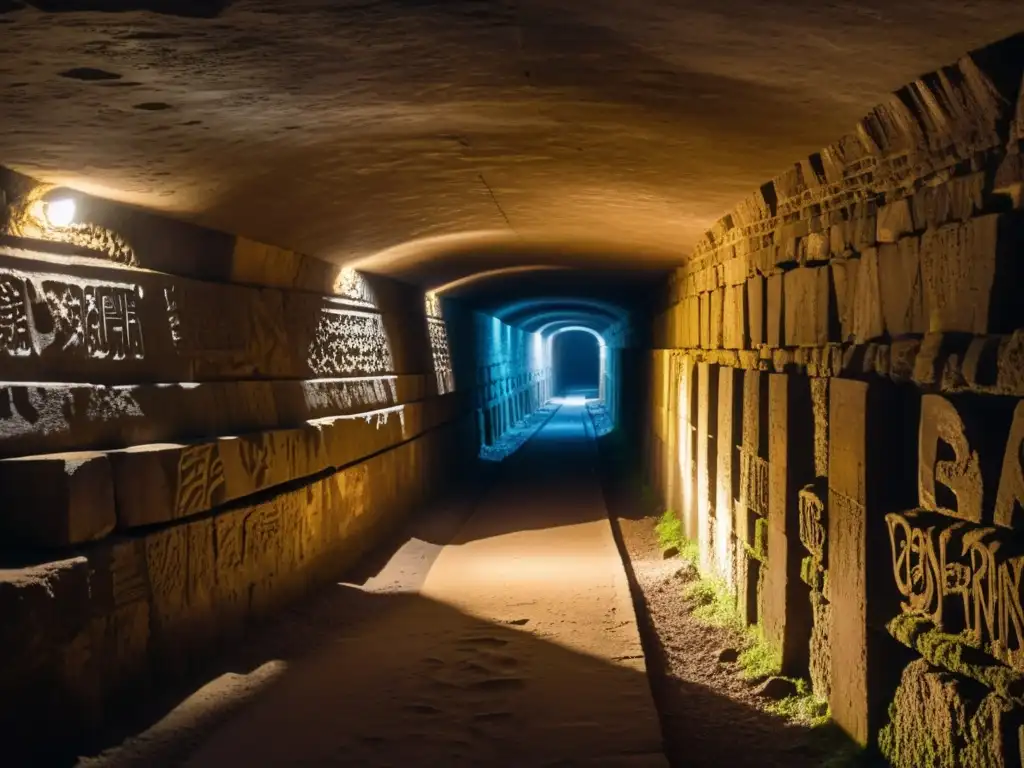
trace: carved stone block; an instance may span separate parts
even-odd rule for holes
[[[739,496],[740,466],[740,452],[739,445],[742,433],[743,413],[743,371],[724,365],[719,371],[718,415],[716,436],[718,445],[715,496],[714,502],[715,516],[714,546],[715,562],[718,574],[731,587],[735,587],[734,542],[734,517]]]
[[[767,306],[765,294],[765,278],[755,275],[747,280],[746,291],[748,310],[747,314],[749,327],[750,343],[753,348],[766,343]]]
[[[840,342],[846,342],[854,339],[854,307],[856,295],[856,280],[859,267],[861,263],[861,259],[841,259],[833,261],[830,265],[834,284],[836,300],[836,310],[840,328]]]
[[[711,293],[701,293],[698,298],[699,302],[699,309],[700,321],[699,325],[700,337],[700,347],[706,349],[711,348],[712,333],[711,332]]]
[[[997,268],[997,258],[999,215],[976,217],[963,224],[953,224],[926,232],[922,238],[920,255],[926,305],[929,313],[929,330],[935,332],[955,331],[982,334],[997,330],[990,326],[990,312]]]
[[[919,240],[915,237],[904,237],[896,244],[880,245],[878,257],[878,276],[885,327],[891,336],[896,337],[909,334],[922,334],[928,332],[928,315],[924,302],[924,292],[919,260]]]
[[[697,386],[698,400],[696,430],[697,448],[696,458],[697,476],[697,517],[696,538],[699,550],[701,567],[707,572],[713,569],[713,504],[715,497],[718,446],[715,432],[712,428],[712,415],[717,414],[719,389],[718,378],[719,366],[701,362],[697,366]]]
[[[724,288],[716,288],[710,295],[709,318],[710,325],[709,334],[709,343],[708,348],[713,349],[720,349],[723,345],[723,324],[724,302]]]
[[[781,347],[785,345],[785,331],[783,273],[771,275],[767,280],[767,303],[766,344],[770,347]]]
[[[879,278],[878,253],[877,248],[869,248],[863,252],[857,269],[851,310],[852,316],[852,340],[856,343],[864,343],[880,337],[884,334],[884,325]]]
[[[877,210],[877,242],[882,243],[895,243],[902,237],[914,231],[914,221],[910,201],[906,199],[902,199],[881,207]]]
[[[113,483],[110,465],[105,454],[93,452],[79,452],[25,457],[0,461],[0,528],[9,538],[26,544],[47,547],[59,547],[83,543],[101,538],[113,530],[115,522]]]
[[[785,310],[784,332],[785,346],[820,346],[826,344],[829,340],[830,300],[830,285],[829,266],[810,268],[797,268],[784,274]]]
[[[743,349],[747,348],[746,337],[746,303],[745,299],[746,287],[745,282],[739,284],[726,286],[724,290],[723,327],[723,346],[727,349]]]

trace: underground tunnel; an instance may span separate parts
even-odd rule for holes
[[[0,763],[16,766],[893,766],[1024,766],[1024,308],[1024,5],[997,0],[719,3],[531,2],[0,0]]]

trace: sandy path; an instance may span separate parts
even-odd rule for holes
[[[598,480],[593,442],[585,432],[583,408],[563,408],[521,451],[500,467],[498,477],[459,528],[455,511],[441,516],[440,529],[425,537],[450,543],[409,542],[362,588],[344,584],[282,618],[258,650],[240,651],[266,682],[250,686],[232,712],[203,729],[191,726],[161,738],[178,743],[161,749],[164,759],[123,746],[121,754],[134,760],[108,760],[105,764],[185,765],[197,768],[231,765],[376,766],[665,766],[657,715],[652,701],[624,570],[613,539]]]

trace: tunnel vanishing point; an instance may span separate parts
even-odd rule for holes
[[[414,604],[423,621],[389,628],[339,608],[350,667],[336,678],[316,717],[328,718],[341,699],[360,702],[421,632],[439,633],[496,600],[547,614],[486,614],[509,637],[468,633],[459,643],[563,643],[554,617],[618,611],[619,623],[598,625],[586,653],[644,671],[633,608],[594,597],[625,594],[621,560],[609,582],[584,551],[614,553],[607,515],[559,523],[559,510],[604,509],[588,480],[598,411],[620,447],[612,463],[678,522],[701,571],[777,657],[779,674],[803,680],[845,738],[881,763],[904,766],[1024,766],[1024,3],[880,2],[532,2],[0,0],[0,764],[33,765],[80,753],[136,708],[311,596],[333,587],[430,506],[473,492],[505,527],[498,536],[475,511],[458,536],[446,538]],[[277,765],[268,740],[276,705],[260,697],[247,724],[253,754],[233,761],[227,740],[196,765]],[[523,676],[447,683],[417,714],[439,717],[450,697],[530,687]],[[302,764],[368,765],[386,743],[362,735],[361,750]],[[527,425],[540,430],[516,462],[486,462]],[[560,710],[597,705],[602,690],[577,693],[548,682]],[[520,757],[436,764],[544,765],[523,735]],[[574,388],[591,389],[589,407],[556,406]],[[625,677],[607,685],[645,702],[651,694]],[[528,494],[550,498],[555,517],[541,519]],[[540,741],[586,746],[566,728]],[[583,657],[545,666],[554,681]],[[504,713],[476,712],[479,729]],[[592,373],[572,379],[587,354]]]

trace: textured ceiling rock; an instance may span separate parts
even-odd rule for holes
[[[726,0],[711,5],[665,0],[537,0],[421,2],[416,0],[191,2],[74,0],[0,2],[0,163],[45,179],[334,260],[404,274],[446,254],[453,243],[462,253],[493,253],[509,242],[517,247],[602,254],[616,264],[669,264],[690,250],[706,228],[763,182],[843,134],[890,91],[966,51],[1024,28],[1024,3],[989,0],[955,4],[940,0],[772,3]]]

